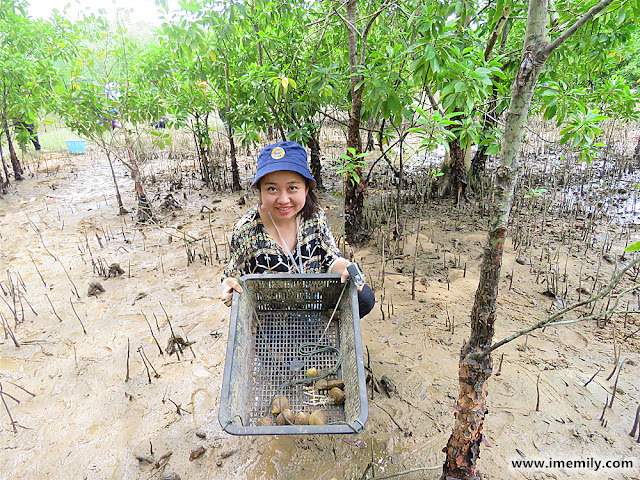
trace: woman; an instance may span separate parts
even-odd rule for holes
[[[325,213],[317,206],[316,182],[308,170],[306,150],[298,143],[288,141],[266,146],[259,155],[257,171],[252,187],[259,191],[259,204],[248,211],[234,226],[230,249],[231,259],[224,271],[221,298],[229,302],[233,290],[243,292],[237,277],[248,274],[271,273],[340,273],[343,284],[350,275],[346,267],[352,263],[342,257],[329,227]],[[358,291],[360,317],[364,317],[374,306],[375,300],[371,287],[359,284]]]

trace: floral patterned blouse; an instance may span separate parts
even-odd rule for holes
[[[258,212],[259,207],[255,206],[245,213],[234,225],[230,247],[231,259],[224,271],[224,277],[238,277],[248,274],[273,273],[277,272],[288,273],[301,273],[299,265],[300,260],[305,273],[327,273],[341,255],[329,226],[326,215],[321,208],[309,219],[301,223],[298,230],[298,242],[291,253],[293,257],[293,262],[286,251],[281,248],[266,230]]]

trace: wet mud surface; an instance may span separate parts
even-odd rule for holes
[[[158,224],[136,225],[132,182],[120,165],[115,169],[126,208],[134,213],[119,216],[109,166],[97,152],[76,156],[51,154],[31,177],[13,186],[0,200],[0,265],[3,301],[0,311],[20,346],[7,335],[0,336],[0,383],[12,420],[0,403],[0,478],[152,479],[174,472],[184,479],[356,479],[418,469],[399,478],[438,478],[456,406],[459,350],[469,335],[469,315],[477,286],[487,220],[477,202],[456,213],[450,200],[430,200],[418,233],[414,205],[408,205],[403,232],[383,250],[375,236],[366,246],[346,250],[363,268],[376,294],[377,306],[361,323],[366,364],[379,382],[384,375],[396,385],[392,396],[369,389],[369,419],[362,435],[230,436],[217,423],[230,311],[219,303],[219,285],[233,222],[257,200],[252,192],[237,194],[213,192],[185,173],[177,182],[174,165],[165,160],[151,160],[145,167]],[[521,458],[634,458],[638,469],[640,446],[629,434],[640,398],[639,317],[638,313],[538,330],[503,347],[493,354],[494,375],[489,382],[489,405],[480,467],[486,478],[579,478],[569,470],[511,470],[510,460]],[[619,223],[605,206],[623,203],[633,210],[638,190],[626,185],[607,198],[599,212],[571,205],[548,195],[517,199],[504,258],[498,305],[496,341],[545,318],[562,307],[599,291],[617,268],[631,257],[621,255],[625,245],[640,238],[632,221]],[[320,196],[336,235],[341,236],[340,198],[331,184]],[[614,388],[614,346],[626,360],[618,379],[614,404],[601,416]],[[595,472],[593,478],[638,479],[639,469]],[[173,334],[184,340],[183,348],[167,353]],[[90,295],[90,286],[97,281],[104,290]],[[415,300],[411,296],[415,268]]]

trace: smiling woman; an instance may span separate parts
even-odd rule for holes
[[[266,273],[341,273],[343,283],[351,276],[347,268],[352,263],[341,256],[323,210],[317,206],[316,181],[308,170],[306,150],[296,142],[278,142],[263,149],[258,158],[257,174],[251,186],[258,190],[260,199],[258,205],[252,208],[235,224],[230,247],[231,259],[224,272],[221,297],[225,301],[229,301],[233,290],[243,292],[237,278],[243,275]],[[375,301],[372,290],[366,285],[358,285],[360,317],[364,317],[373,308]]]

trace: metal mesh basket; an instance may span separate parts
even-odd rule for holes
[[[339,274],[262,274],[242,276],[243,294],[234,293],[219,416],[220,425],[229,433],[239,435],[316,433],[321,434],[358,433],[363,430],[368,414],[359,314],[356,288],[350,281],[342,285]],[[286,396],[293,412],[321,409],[328,414],[328,425],[289,425],[257,426],[259,419],[271,415],[270,406],[272,398],[279,394]],[[333,404],[325,394],[316,392],[311,385],[304,385],[307,370],[314,366],[320,373],[334,370],[339,359],[340,365],[336,373],[328,376],[327,380],[340,378],[344,381],[345,400],[343,405]],[[334,347],[309,355],[309,345]]]

